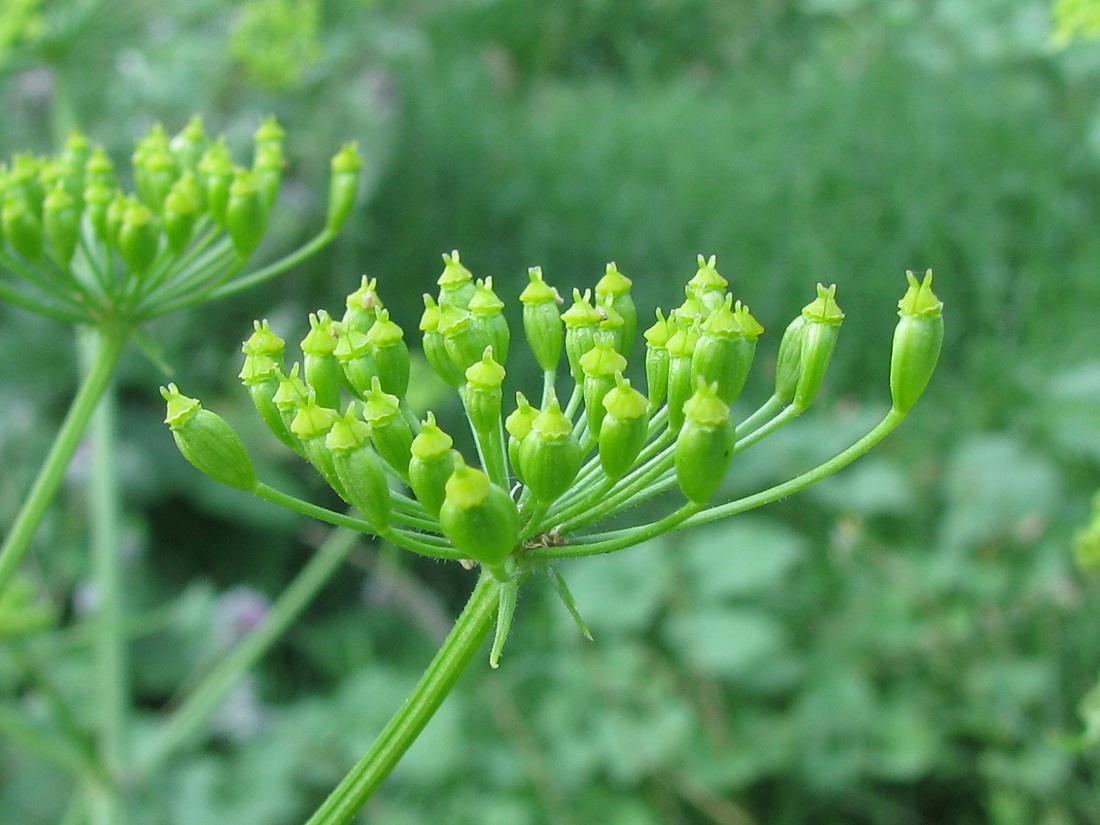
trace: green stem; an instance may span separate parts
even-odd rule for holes
[[[64,472],[86,429],[99,400],[106,388],[122,351],[128,332],[126,328],[105,329],[97,335],[98,347],[82,385],[3,545],[0,549],[0,593],[4,590],[14,575],[31,542],[39,524],[59,488]]]
[[[593,536],[569,545],[528,550],[527,556],[531,558],[561,558],[594,555],[612,552],[642,543],[675,529],[701,510],[704,505],[692,502],[688,502],[662,519],[644,526],[626,529]]]
[[[308,821],[307,825],[347,825],[353,821],[360,810],[423,730],[481,647],[493,626],[498,606],[500,585],[488,573],[483,573],[469,600],[446,639],[411,694],[379,735],[371,747]]]
[[[316,253],[335,238],[335,233],[326,229],[297,250],[277,261],[251,274],[225,284],[215,289],[206,297],[211,300],[222,298],[267,280],[279,274]]]
[[[231,649],[205,676],[164,723],[153,749],[141,766],[142,773],[147,776],[154,772],[164,759],[189,741],[217,709],[237,681],[266,654],[341,567],[359,538],[358,531],[342,529],[331,534],[273,604],[262,622]]]
[[[119,519],[120,505],[116,461],[117,410],[113,387],[108,383],[90,423],[91,461],[88,490],[92,578],[95,585],[97,608],[92,623],[96,680],[99,696],[97,748],[100,762],[111,780],[103,786],[102,804],[96,807],[101,816],[93,819],[93,825],[119,825],[124,819],[116,779],[124,774],[128,706],[129,702],[127,680]],[[96,337],[93,332],[80,342],[86,371],[94,370],[98,352]]]

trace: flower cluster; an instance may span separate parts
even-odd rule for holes
[[[361,163],[354,145],[345,146],[333,159],[327,225],[322,232],[302,248],[258,272],[240,275],[243,265],[262,240],[281,181],[284,165],[284,131],[273,118],[264,121],[256,132],[251,168],[235,165],[224,139],[211,140],[197,117],[173,137],[157,125],[138,141],[132,159],[133,192],[121,188],[114,165],[102,147],[93,147],[84,135],[73,131],[62,151],[54,156],[17,155],[0,168],[0,298],[52,318],[100,326],[106,323],[136,324],[198,302],[231,293],[279,273],[331,240],[351,212]]]
[[[569,308],[536,267],[521,295],[523,333],[545,378],[537,405],[519,392],[506,410],[503,386],[512,335],[490,278],[476,281],[455,251],[445,258],[437,298],[426,294],[420,326],[424,356],[439,377],[459,392],[477,455],[462,455],[430,411],[421,421],[406,401],[411,365],[404,332],[388,315],[374,281],[364,277],[338,322],[323,310],[311,315],[298,363],[285,367],[285,342],[261,320],[245,343],[241,378],[262,418],[281,441],[309,462],[361,518],[341,515],[292,498],[258,481],[244,446],[226,422],[171,386],[163,390],[170,424],[180,449],[195,466],[217,480],[322,519],[380,535],[403,548],[435,558],[473,560],[503,585],[492,663],[498,660],[519,585],[534,570],[545,567],[572,613],[576,608],[552,562],[558,558],[615,551],[674,529],[744,511],[800,489],[852,461],[898,424],[924,390],[938,358],[943,332],[942,305],[931,290],[931,272],[920,282],[909,272],[909,288],[900,303],[891,368],[892,408],[881,424],[838,456],[789,482],[744,498],[712,505],[733,457],[806,410],[820,389],[844,318],[831,287],[817,286],[817,295],[787,327],[779,343],[774,393],[758,410],[736,423],[730,409],[747,381],[762,327],[709,260],[700,257],[681,306],[663,313],[644,332],[645,394],[626,377],[639,323],[629,280],[612,262],[592,290],[574,290]],[[601,533],[596,524],[673,490],[664,509],[636,508],[644,523]]]

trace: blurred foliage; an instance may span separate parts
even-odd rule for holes
[[[1100,36],[1100,4],[1094,0],[1055,0],[1054,9],[1054,16],[1056,25],[1055,35],[1059,40],[1064,42],[1076,37],[1087,37],[1094,38]]]
[[[671,301],[698,252],[710,253],[767,330],[749,393],[764,398],[779,332],[820,281],[835,282],[847,319],[821,407],[739,459],[727,482],[733,492],[800,472],[866,425],[885,399],[889,335],[903,270],[933,268],[948,312],[943,368],[909,422],[864,463],[759,515],[563,568],[597,642],[586,644],[543,583],[528,587],[502,670],[475,667],[362,819],[390,823],[822,823],[1062,825],[1100,821],[1097,766],[1100,582],[1074,567],[1072,547],[1100,481],[1100,385],[1095,308],[1100,300],[1100,52],[1087,40],[1053,50],[1052,32],[1084,33],[1086,4],[1030,0],[553,0],[192,3],[176,8],[135,0],[43,0],[0,9],[0,148],[42,150],[76,121],[120,158],[152,120],[176,129],[197,109],[211,128],[243,142],[264,113],[275,113],[300,143],[288,146],[286,247],[323,221],[322,163],[342,140],[359,138],[369,170],[354,230],[316,264],[237,302],[154,328],[181,385],[195,386],[245,434],[266,479],[307,496],[323,495],[315,479],[293,474],[235,387],[236,349],[255,316],[281,321],[339,302],[367,272],[410,335],[445,251],[458,247],[472,270],[514,297],[534,263],[559,287],[591,285],[610,259],[633,279],[640,308]],[[473,583],[468,573],[366,548],[215,718],[208,733],[133,799],[134,823],[299,823],[356,759],[416,678]],[[124,364],[121,474],[128,496],[127,557],[138,750],[153,722],[300,567],[324,531],[199,478],[173,451],[153,388],[165,378],[135,351]],[[0,648],[0,722],[17,714],[39,732],[54,730],[46,696],[66,696],[84,723],[94,711],[87,645],[77,620],[88,611],[80,456],[64,499],[45,523],[22,603],[61,627]],[[17,352],[35,340],[35,367],[0,358],[0,525],[8,523],[65,408],[73,373],[69,343],[55,326],[0,306],[0,352]],[[48,758],[49,737],[0,737],[0,821],[59,822],[71,782]]]

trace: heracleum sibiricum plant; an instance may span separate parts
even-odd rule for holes
[[[729,411],[745,384],[763,328],[742,301],[733,299],[712,258],[700,257],[683,302],[644,330],[644,355],[635,348],[639,318],[628,278],[611,263],[592,291],[574,290],[569,308],[536,266],[521,294],[523,333],[545,378],[538,403],[503,391],[511,333],[490,278],[476,281],[455,252],[445,256],[438,299],[426,294],[420,325],[424,355],[435,372],[459,394],[477,452],[463,456],[430,411],[421,421],[406,400],[411,360],[403,331],[388,315],[374,281],[364,277],[339,321],[322,310],[310,316],[299,361],[287,366],[284,341],[262,320],[243,344],[242,380],[258,412],[277,438],[307,461],[358,515],[331,511],[276,490],[258,479],[243,443],[226,422],[172,385],[162,389],[175,442],[189,461],[212,478],[298,512],[384,539],[419,555],[480,565],[482,572],[467,606],[413,693],[366,754],[310,820],[310,825],[348,823],[416,737],[495,625],[489,664],[497,668],[512,619],[518,590],[533,573],[545,572],[586,636],[587,630],[555,564],[560,559],[623,550],[673,530],[725,518],[797,492],[860,457],[902,421],[924,390],[937,363],[943,336],[942,304],[933,293],[931,271],[920,281],[910,272],[893,341],[890,375],[891,408],[871,431],[829,460],[780,485],[729,501],[715,500],[732,460],[810,407],[823,382],[844,318],[831,287],[817,286],[816,296],[785,329],[778,346],[774,393],[760,408],[739,422]],[[630,355],[644,362],[645,394],[625,377]],[[607,530],[600,524],[623,513],[636,519],[634,526]]]
[[[255,133],[251,167],[236,165],[223,138],[211,139],[197,117],[173,137],[156,125],[135,144],[131,172],[133,191],[124,190],[111,158],[79,132],[73,132],[58,155],[19,154],[0,166],[0,300],[79,328],[85,379],[58,437],[0,551],[0,593],[12,578],[108,383],[127,339],[140,336],[143,323],[175,311],[232,294],[284,272],[333,240],[353,207],[361,162],[354,144],[347,145],[333,158],[326,225],[309,242],[275,262],[249,273],[244,267],[262,239],[279,191],[284,165],[284,130],[273,118],[265,120]]]

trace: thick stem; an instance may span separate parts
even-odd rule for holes
[[[39,524],[60,486],[65,470],[83,435],[99,400],[107,387],[124,345],[128,331],[124,328],[101,330],[96,337],[98,346],[82,385],[3,545],[0,549],[0,593],[4,590],[14,575],[31,542]]]
[[[458,678],[478,652],[493,626],[498,604],[500,585],[488,573],[483,573],[467,604],[433,660],[404,704],[382,731],[366,754],[347,775],[308,821],[307,825],[348,825],[416,739],[454,686]]]
[[[120,500],[117,478],[116,455],[117,411],[113,388],[109,385],[104,391],[90,425],[91,459],[88,491],[92,578],[97,600],[96,614],[92,620],[94,658],[99,705],[97,717],[97,748],[99,759],[110,780],[105,786],[91,822],[95,825],[120,825],[124,820],[117,784],[125,769],[128,698],[119,522]],[[97,357],[96,337],[90,333],[81,343],[87,371],[94,370]]]
[[[188,742],[217,709],[239,678],[262,658],[341,567],[359,537],[359,532],[343,529],[332,533],[274,603],[262,622],[224,655],[165,722],[153,750],[141,766],[144,775],[150,775],[168,755]]]

